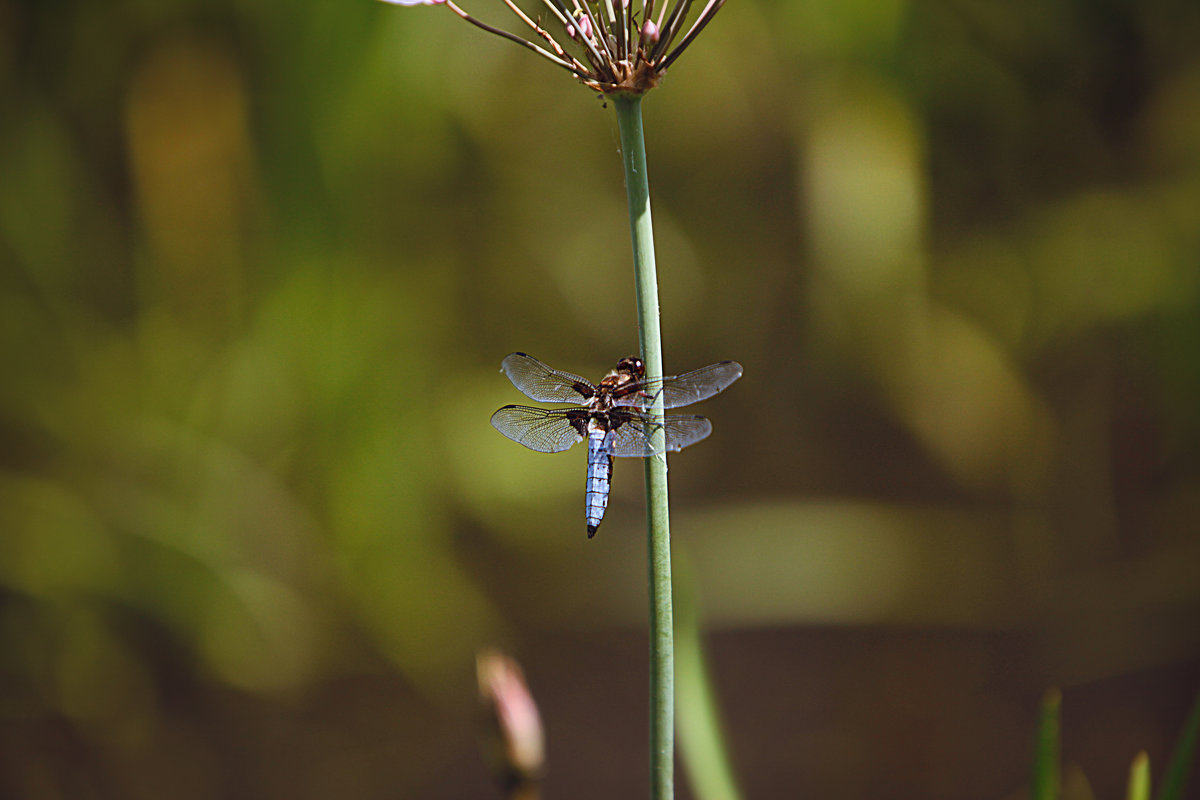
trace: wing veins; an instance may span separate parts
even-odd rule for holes
[[[663,408],[676,408],[705,400],[719,393],[741,377],[742,366],[735,361],[722,361],[680,375],[646,379],[633,388],[635,392],[617,399],[617,406],[649,408],[653,403],[656,395],[662,395]]]
[[[516,388],[531,399],[540,402],[563,403],[581,403],[593,397],[597,388],[589,381],[579,376],[552,368],[535,358],[524,353],[516,352],[505,357],[502,362],[502,370]]]
[[[586,414],[586,409],[579,408],[550,410],[525,406],[509,405],[498,409],[491,417],[491,424],[505,436],[534,451],[546,453],[563,452],[584,438],[574,426],[571,415]]]

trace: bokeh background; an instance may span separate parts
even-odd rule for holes
[[[641,797],[646,787],[645,557],[641,465],[619,461],[608,519],[592,542],[583,533],[583,451],[550,457],[520,449],[487,425],[495,407],[522,399],[497,370],[513,349],[595,378],[637,347],[627,221],[613,110],[552,66],[435,8],[403,9],[367,1],[0,1],[0,795],[25,798],[480,798],[496,796],[477,750],[473,653],[498,644],[520,658],[547,725],[547,798]],[[735,357],[746,377],[700,409],[715,421],[711,440],[672,458],[673,531],[683,612],[696,615],[735,770],[748,797],[1014,798],[1028,779],[1037,702],[1048,686],[1062,687],[1064,752],[1078,796],[1120,797],[1130,759],[1145,748],[1157,779],[1200,679],[1200,7],[1190,0],[947,0],[733,0],[645,103],[668,367],[677,372]],[[500,3],[476,3],[481,18],[510,25]]]

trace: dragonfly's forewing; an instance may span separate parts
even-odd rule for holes
[[[559,403],[582,403],[595,395],[596,389],[592,383],[579,376],[553,369],[536,359],[524,353],[517,352],[509,355],[502,362],[502,370],[514,385],[523,393],[535,401]]]
[[[635,406],[647,408],[652,405],[656,395],[661,395],[664,408],[675,408],[702,401],[724,390],[742,375],[742,366],[735,361],[722,361],[681,375],[649,379],[641,383],[637,393],[626,395],[616,401],[617,406]]]
[[[514,405],[507,405],[498,410],[491,416],[491,424],[505,436],[534,451],[546,453],[554,453],[566,450],[584,438],[574,423],[582,414],[585,419],[588,411],[582,408],[552,410]]]

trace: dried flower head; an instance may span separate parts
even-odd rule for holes
[[[687,21],[692,12],[693,0],[641,0],[640,8],[634,8],[635,0],[542,0],[562,29],[562,43],[552,33],[510,0],[501,0],[534,34],[535,42],[485,23],[468,14],[452,0],[382,0],[398,5],[444,5],[463,19],[482,29],[528,48],[576,76],[585,85],[599,92],[641,94],[656,86],[667,69],[691,43],[723,5],[725,0],[708,0],[688,26]]]

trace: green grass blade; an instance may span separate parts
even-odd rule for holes
[[[681,758],[695,796],[701,800],[740,800],[741,794],[737,786],[702,645],[698,593],[685,562],[676,557],[675,608],[676,677],[678,742]]]
[[[1050,689],[1044,696],[1039,715],[1036,738],[1032,800],[1058,800],[1060,793],[1060,720],[1061,694],[1059,689]]]
[[[1144,751],[1138,753],[1131,765],[1127,793],[1127,800],[1150,800],[1151,781],[1148,755]]]
[[[1198,695],[1191,708],[1164,775],[1160,792],[1156,800],[1183,800],[1187,785],[1192,762],[1196,753],[1198,740],[1200,740],[1200,695]]]

